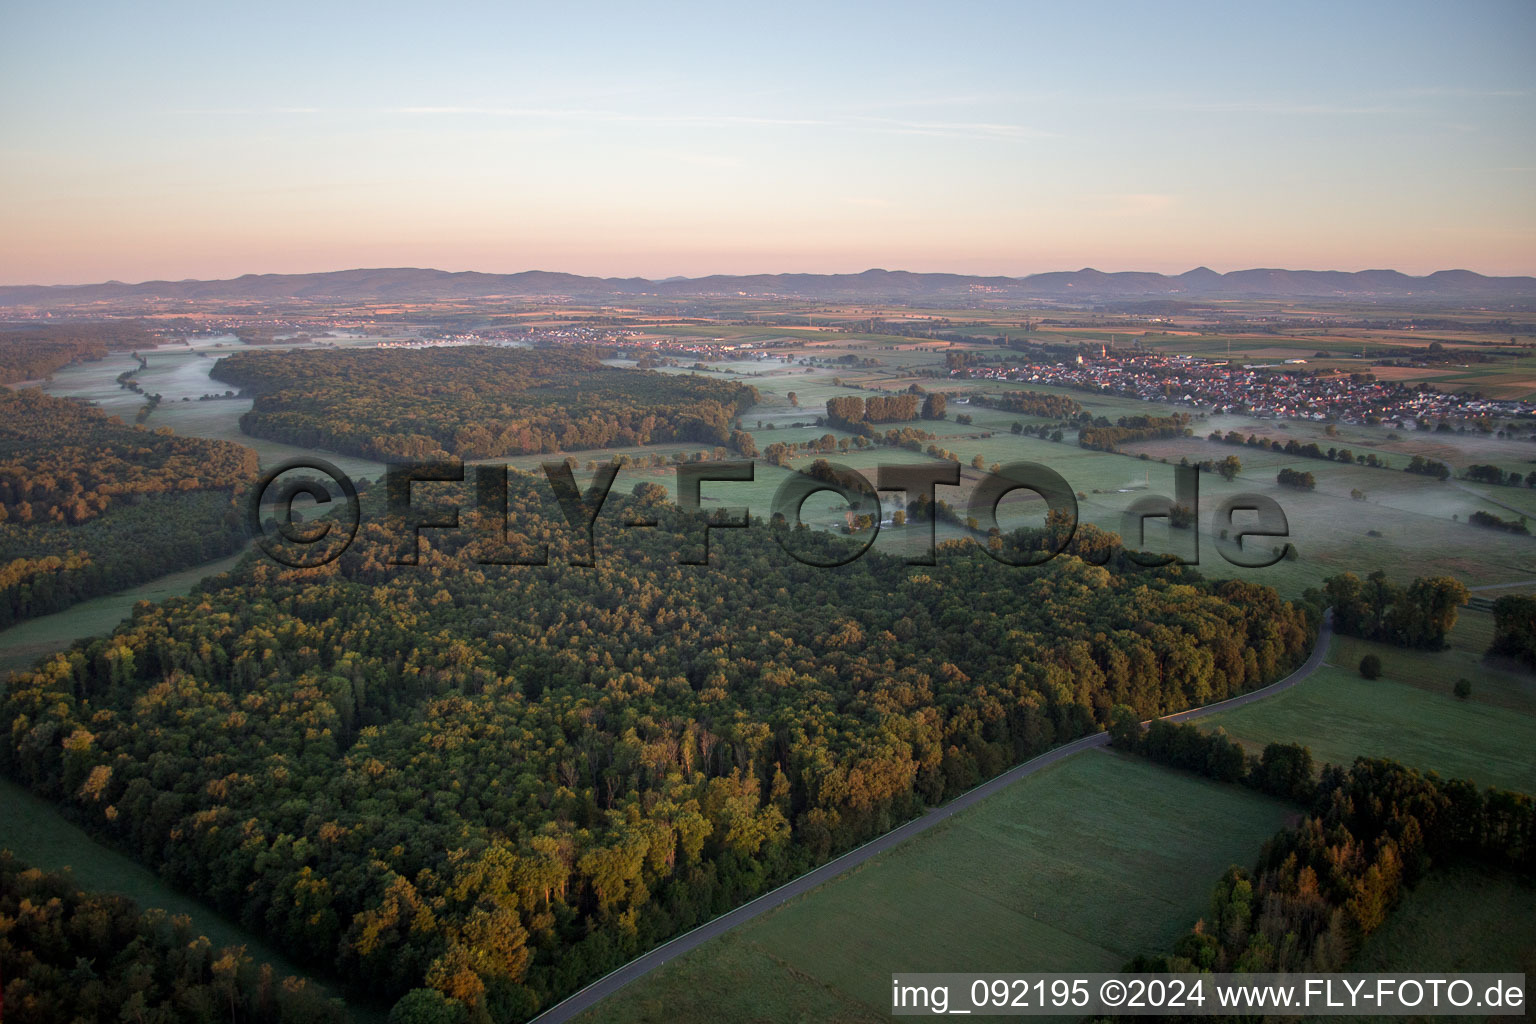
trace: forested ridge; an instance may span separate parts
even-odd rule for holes
[[[657,443],[693,442],[715,446],[731,441],[735,417],[758,400],[755,388],[715,378],[607,367],[586,353],[568,349],[521,349],[486,347],[455,347],[418,350],[364,350],[239,353],[220,359],[210,376],[257,394],[252,409],[242,417],[241,428],[251,435],[311,448],[321,447],[382,460],[452,456],[471,459]]]
[[[81,891],[66,874],[29,868],[6,851],[0,851],[0,1002],[5,1020],[17,1024],[54,1024],[61,1021],[109,1020],[140,1024],[194,1024],[214,1020],[281,1022],[285,1024],[341,1024],[349,1018],[339,1000],[325,997],[301,979],[277,976],[269,964],[255,964],[242,947],[214,948],[207,938],[197,934],[186,917],[173,917],[158,909],[141,913],[134,901],[118,895]]]
[[[125,589],[161,575],[231,553],[245,543],[245,528],[236,506],[236,495],[256,479],[256,453],[241,445],[131,427],[88,406],[30,389],[17,392],[0,391],[0,627],[25,618],[57,611],[86,598]]]
[[[1112,571],[1063,556],[1040,570],[1005,567],[974,547],[945,548],[938,566],[918,569],[873,552],[839,569],[810,568],[785,554],[768,525],[714,532],[708,567],[677,565],[699,533],[654,499],[612,497],[599,526],[595,568],[568,567],[569,531],[542,482],[515,475],[509,505],[512,533],[551,546],[549,567],[481,566],[463,557],[476,532],[428,533],[419,567],[389,566],[394,541],[367,509],[357,544],[324,568],[292,571],[253,557],[191,596],[141,608],[114,635],[81,644],[6,684],[4,768],[137,857],[312,964],[332,966],[362,992],[393,998],[414,987],[434,988],[464,1020],[520,1020],[673,933],[699,923],[1023,759],[1102,726],[1118,704],[1149,718],[1270,682],[1301,659],[1312,631],[1306,612],[1261,585],[1203,581],[1178,569]],[[619,529],[642,513],[662,520],[654,529]]]

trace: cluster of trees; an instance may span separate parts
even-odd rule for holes
[[[73,324],[23,325],[0,325],[0,384],[45,378],[57,370],[71,363],[103,359],[111,352],[154,346],[158,339],[139,324],[130,322],[90,322]]]
[[[229,554],[245,543],[247,533],[236,502],[258,472],[256,453],[234,443],[187,438],[128,426],[80,403],[49,397],[34,389],[17,392],[0,391],[0,628],[23,619],[58,611],[82,600],[131,587],[167,573]]]
[[[1349,769],[1329,766],[1315,788],[1313,809],[1296,828],[1284,830],[1267,844],[1254,871],[1231,868],[1214,890],[1210,915],[1176,943],[1172,954],[1135,958],[1128,971],[1329,972],[1343,970],[1368,936],[1381,926],[1404,892],[1415,885],[1434,864],[1472,858],[1529,875],[1536,866],[1536,801],[1526,794],[1494,789],[1480,792],[1472,782],[1427,776],[1392,761],[1360,758]]]
[[[1507,520],[1487,511],[1477,510],[1469,515],[1468,520],[1471,524],[1482,527],[1522,535],[1529,535],[1530,531],[1523,516],[1518,519]]]
[[[1077,418],[1084,413],[1083,407],[1076,400],[1060,395],[1028,391],[1010,391],[998,393],[977,392],[970,399],[977,404],[1006,411],[1063,421]]]
[[[1038,436],[1040,439],[1060,443],[1064,436],[1063,431],[1060,427],[1045,423],[1027,425],[1016,421],[1010,426],[1010,430],[1013,434]]]
[[[1468,480],[1496,485],[1516,487],[1521,486],[1536,488],[1536,470],[1523,475],[1517,470],[1505,471],[1499,467],[1489,464],[1473,464],[1467,468],[1465,476]]]
[[[922,441],[931,441],[936,435],[915,427],[906,427],[888,430],[882,435],[866,428],[867,433],[860,433],[851,438],[838,438],[831,433],[799,443],[787,442],[771,442],[763,451],[764,459],[775,466],[788,467],[797,453],[827,453],[866,449],[878,444],[916,451],[922,450]]]
[[[829,398],[826,404],[826,422],[830,425],[853,431],[857,431],[870,424],[911,421],[919,416],[920,403],[925,411],[934,411],[933,400],[942,396],[930,394],[925,398],[908,393],[895,395],[863,397],[855,395]],[[925,418],[944,418],[942,414]]]
[[[257,394],[252,409],[241,418],[246,433],[311,448],[322,447],[385,461],[450,456],[469,459],[634,445],[686,442],[723,445],[732,437],[735,417],[758,400],[755,388],[714,378],[607,367],[585,352],[567,348],[533,350],[491,347],[456,347],[406,351],[357,350],[236,353],[218,361],[210,376]]]
[[[1409,473],[1428,476],[1442,481],[1448,479],[1451,474],[1450,467],[1444,463],[1433,459],[1428,459],[1422,456],[1414,455],[1404,471]]]
[[[1287,467],[1279,470],[1276,480],[1279,485],[1302,490],[1314,490],[1316,486],[1315,476],[1311,472],[1294,470]]]
[[[1079,445],[1092,450],[1117,451],[1120,443],[1185,436],[1190,436],[1190,414],[1176,413],[1166,417],[1145,415],[1121,417],[1115,425],[1110,425],[1106,418],[1100,417],[1094,420],[1092,425],[1083,426],[1079,432]]]
[[[1470,596],[1464,584],[1450,576],[1418,577],[1407,588],[1393,584],[1382,571],[1375,571],[1363,581],[1350,572],[1328,578],[1324,585],[1325,602],[1333,607],[1335,629],[1340,633],[1393,644],[1400,647],[1439,650],[1445,646],[1445,638],[1458,620],[1457,609],[1467,604]]]
[[[1496,600],[1493,605],[1494,623],[1494,634],[1488,654],[1515,658],[1536,669],[1536,597],[1525,595],[1507,595]]]
[[[1139,720],[1130,709],[1117,709],[1110,726],[1114,746],[1144,756],[1158,763],[1199,774],[1220,782],[1243,784],[1266,794],[1310,804],[1315,792],[1315,769],[1309,748],[1295,744],[1270,743],[1257,758],[1249,755],[1221,729],[1207,732],[1194,725],[1156,720],[1143,729]]]
[[[302,979],[276,976],[270,964],[255,964],[242,947],[214,948],[207,938],[196,934],[186,916],[171,917],[159,909],[141,913],[133,901],[119,895],[82,892],[67,875],[29,868],[6,851],[0,851],[0,964],[4,964],[0,1005],[11,1024],[53,1024],[60,1021],[110,1020],[138,1024],[197,1024],[215,1020],[280,1022],[284,1024],[339,1024],[349,1019],[340,1001],[323,996]]]
[[[32,388],[19,391],[0,391],[0,523],[82,523],[119,505],[135,503],[147,495],[213,490],[233,491],[254,481],[258,468],[256,453],[236,443],[176,436],[166,428],[155,431],[126,427],[117,419],[78,402],[52,397]]]
[[[788,558],[780,543],[837,544],[840,538],[764,525],[714,532],[708,565],[679,567],[678,553],[702,547],[698,519],[638,497],[610,497],[598,526],[595,566],[572,568],[573,532],[544,484],[516,474],[507,503],[516,556],[531,562],[547,543],[549,566],[483,565],[466,556],[503,550],[494,530],[425,531],[417,566],[390,565],[398,544],[378,508],[365,508],[357,541],[332,564],[296,571],[253,557],[191,596],[140,608],[113,635],[84,642],[5,682],[3,770],[74,811],[103,836],[309,963],[330,965],[362,990],[517,1021],[666,937],[701,922],[1037,752],[1104,726],[1117,704],[1149,718],[1269,683],[1302,658],[1312,632],[1306,611],[1249,582],[1206,582],[1180,568],[1115,572],[1066,556],[1034,571],[1005,566],[970,546],[920,570],[874,552],[833,570]],[[660,520],[648,530],[622,528],[637,517]]]

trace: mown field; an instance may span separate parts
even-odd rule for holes
[[[1467,673],[1470,660],[1458,651],[1429,654],[1370,645],[1348,638],[1336,638],[1326,666],[1294,688],[1269,699],[1200,720],[1203,726],[1224,728],[1234,739],[1257,746],[1272,742],[1293,742],[1308,745],[1317,761],[1347,764],[1359,756],[1384,757],[1447,777],[1469,778],[1480,784],[1536,793],[1536,676],[1500,672],[1495,683],[1473,674],[1473,699],[1459,700],[1450,692],[1456,678]],[[1385,674],[1377,680],[1361,679],[1356,666],[1365,649],[1381,653]]]
[[[1116,753],[1094,750],[1047,768],[857,870],[664,966],[578,1018],[582,1023],[872,1021],[888,1019],[889,978],[892,971],[1028,970],[1116,970],[1137,953],[1162,949],[1205,912],[1211,888],[1222,871],[1233,863],[1248,864],[1295,809],[1236,787],[1223,786]]]

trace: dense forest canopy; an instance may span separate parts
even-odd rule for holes
[[[286,1024],[341,1024],[349,1018],[339,1001],[324,997],[300,978],[277,977],[269,964],[255,964],[242,947],[217,948],[193,930],[188,919],[156,910],[141,913],[133,901],[121,896],[81,891],[66,874],[30,869],[6,851],[0,851],[0,1003],[10,1024],[54,1024],[61,1021],[122,1021],[128,1024],[194,1024],[214,1020],[280,1021]]]
[[[699,541],[699,524],[647,493],[610,500],[599,526],[595,567],[571,568],[572,535],[543,482],[514,474],[508,505],[511,533],[551,547],[548,567],[476,565],[496,531],[426,532],[419,566],[389,566],[395,545],[375,508],[349,551],[321,569],[291,570],[252,557],[190,597],[142,607],[112,636],[83,643],[6,683],[4,770],[75,810],[104,836],[310,963],[332,966],[362,991],[424,1003],[446,998],[477,1019],[521,1020],[668,935],[696,924],[1048,747],[1102,727],[1118,704],[1147,717],[1218,699],[1277,678],[1301,659],[1312,631],[1307,612],[1245,581],[1205,582],[1181,569],[1100,568],[1066,556],[1036,570],[1004,566],[971,545],[945,547],[936,567],[915,568],[875,553],[836,569],[814,569],[785,554],[774,526],[715,531],[707,567],[677,563]],[[800,542],[842,544],[827,533]],[[657,527],[622,528],[649,516]]]
[[[55,611],[84,599],[124,588],[237,550],[245,539],[244,524],[236,513],[238,494],[255,479],[258,467],[255,452],[235,443],[175,436],[168,431],[130,427],[86,405],[30,390],[0,392],[0,625]]]
[[[234,442],[176,436],[168,428],[152,431],[127,427],[116,419],[79,402],[51,397],[33,388],[15,392],[0,391],[0,522],[26,523],[55,521],[74,525],[146,495],[207,490],[230,490],[253,482],[257,472],[256,453]]]
[[[493,347],[453,347],[418,350],[349,350],[326,352],[237,353],[219,360],[210,376],[257,394],[253,407],[240,421],[246,433],[305,447],[320,447],[383,460],[453,456],[470,459],[658,443],[693,442],[715,446],[730,441],[736,416],[758,400],[754,388],[714,378],[609,367],[572,348],[535,350]]]
[[[74,362],[99,360],[112,352],[154,347],[159,340],[141,325],[133,322],[83,322],[70,324],[0,324],[0,384],[42,379],[59,369]]]

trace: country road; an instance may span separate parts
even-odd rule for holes
[[[1468,591],[1474,593],[1495,590],[1527,587],[1536,586],[1536,579],[1528,579],[1505,583],[1491,584],[1469,587]]]
[[[1100,732],[1062,745],[1019,765],[879,837],[747,903],[657,947],[594,982],[534,1018],[529,1024],[563,1024],[637,979],[714,938],[792,900],[924,832],[1016,782],[1082,751],[1109,746],[1109,733]],[[1178,723],[1262,700],[1297,685],[1322,666],[1332,639],[1332,611],[1325,613],[1313,650],[1303,665],[1282,679],[1260,689],[1215,703],[1164,717]]]

